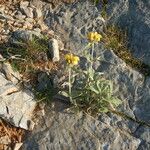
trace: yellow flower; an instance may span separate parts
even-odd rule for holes
[[[79,61],[79,57],[72,54],[66,54],[65,57],[66,62],[71,65],[77,65]]]
[[[90,32],[90,34],[89,32],[87,36],[88,40],[90,40],[92,42],[99,42],[101,40],[102,36],[96,32]]]

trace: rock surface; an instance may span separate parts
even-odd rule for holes
[[[34,100],[34,97],[32,92],[28,90],[21,90],[16,84],[11,81],[7,79],[6,79],[5,75],[1,72],[0,73],[0,117],[1,117],[17,127],[20,127],[26,129],[30,129],[30,127],[32,120],[33,110],[35,109],[36,103]]]
[[[111,113],[107,114],[101,114],[96,119],[81,113],[75,115],[63,109],[69,106],[60,102],[55,101],[53,109],[48,107],[45,108],[46,114],[40,118],[40,119],[32,133],[28,137],[22,147],[23,150],[44,150],[48,149],[53,150],[65,150],[69,149],[76,150],[115,150],[125,150],[129,149],[134,150],[150,150],[150,140],[149,142],[150,133],[150,76],[146,77],[137,71],[126,65],[126,63],[115,55],[112,50],[106,49],[102,43],[99,43],[95,48],[95,55],[101,55],[101,60],[94,63],[94,68],[98,71],[104,72],[104,76],[109,79],[113,80],[115,93],[124,103],[117,109],[133,119],[131,119]],[[15,40],[14,43],[20,39],[26,40],[32,38],[33,32],[32,30],[39,31],[38,33],[45,31],[48,33],[53,30],[60,38],[64,44],[62,49],[71,50],[76,54],[81,54],[83,49],[87,44],[86,36],[89,31],[96,31],[102,34],[104,28],[107,23],[117,23],[123,28],[128,28],[129,34],[129,44],[135,57],[141,58],[144,63],[150,65],[149,57],[150,37],[150,33],[149,10],[150,4],[148,0],[135,0],[134,2],[129,0],[120,0],[108,1],[107,8],[109,18],[106,22],[100,14],[101,8],[93,6],[89,1],[81,0],[70,5],[71,4],[60,5],[55,8],[51,7],[63,1],[59,0],[57,1],[47,0],[51,4],[49,4],[44,1],[32,0],[32,2],[22,2],[17,5],[0,6],[1,13],[0,14],[0,23],[1,42],[13,31],[22,29],[27,29],[27,31],[18,31],[12,34]],[[34,98],[31,92],[18,89],[15,81],[6,79],[3,73],[0,73],[0,103],[0,116],[9,121],[17,126],[28,129],[27,125],[31,119],[31,115],[35,106]],[[40,85],[39,90],[42,90],[49,85],[48,76],[43,74],[39,79],[39,83],[41,82],[42,86]],[[13,12],[17,9],[17,13],[12,13],[8,11],[9,9]],[[84,66],[85,62],[83,62],[81,58],[81,65]],[[9,77],[10,74],[5,74]]]
[[[105,149],[103,150],[109,149],[124,150],[129,149],[138,150],[143,149],[148,150],[150,146],[149,144],[148,137],[150,133],[149,129],[150,121],[149,101],[150,97],[149,77],[145,77],[142,74],[126,65],[126,63],[115,55],[112,51],[105,48],[101,42],[95,47],[95,51],[97,56],[101,55],[101,61],[95,62],[94,66],[97,71],[103,71],[105,76],[109,79],[113,80],[115,93],[124,103],[117,109],[126,114],[134,119],[136,121],[132,121],[116,115],[112,114],[105,115],[101,115],[97,118],[93,119],[88,116],[84,116],[81,114],[76,115],[62,111],[62,103],[57,106],[61,111],[56,110],[51,112],[47,111],[47,112],[43,119],[40,120],[41,125],[39,124],[37,125],[30,138],[25,141],[23,148],[24,150],[35,149],[79,149],[77,150],[86,149],[96,149]],[[98,10],[93,6],[89,3],[82,0],[72,5],[62,5],[52,12],[50,10],[45,19],[46,24],[59,35],[63,39],[65,44],[65,48],[71,50],[76,54],[80,54],[82,49],[87,44],[86,35],[89,31],[94,30],[103,33],[103,28],[106,22],[104,20],[100,15]],[[144,127],[142,124],[143,120],[146,124]],[[82,64],[82,58],[81,61]]]
[[[49,111],[50,107],[49,109],[48,107],[46,115],[45,114],[44,119],[40,119],[40,121],[34,130],[31,136],[27,139],[22,148],[25,150],[31,150],[29,149],[35,150],[40,149],[44,150],[48,149],[53,150],[92,150],[103,150],[108,149],[112,150],[117,149],[115,150],[123,149],[121,150],[131,149],[136,150],[138,147],[140,143],[140,139],[136,138],[132,136],[128,133],[116,127],[116,128],[111,125],[111,122],[108,122],[109,119],[110,118],[105,116],[105,120],[107,120],[107,122],[104,122],[97,118],[94,118],[90,116],[86,116],[81,113],[77,114],[72,114],[71,112],[63,111],[59,112],[55,109],[56,110]],[[65,107],[58,103],[54,106],[59,108]]]
[[[150,65],[150,53],[149,49],[150,45],[150,20],[149,22],[150,14],[150,10],[149,12],[150,6],[150,1],[148,0],[136,0],[132,1],[128,0],[115,0],[112,2],[113,1],[108,1],[107,7],[108,5],[108,10],[109,22],[119,24],[122,28],[127,29],[129,38],[129,44],[131,49],[134,56],[140,59],[145,63],[149,65]]]

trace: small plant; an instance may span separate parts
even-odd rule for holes
[[[39,69],[43,69],[45,67],[49,68],[49,69],[54,67],[53,62],[47,59],[48,47],[48,40],[46,37],[40,38],[38,38],[34,37],[33,39],[25,42],[26,41],[21,41],[16,44],[18,45],[11,45],[7,47],[6,52],[7,50],[7,55],[14,56],[18,56],[18,59],[9,59],[10,62],[14,69],[17,70],[22,74],[26,74],[32,72],[33,72]]]
[[[65,91],[59,92],[63,95],[69,97],[70,102],[76,107],[80,109],[84,109],[86,112],[91,113],[107,112],[110,110],[112,110],[121,103],[121,101],[113,95],[113,86],[112,82],[103,78],[103,74],[100,72],[96,72],[93,68],[93,63],[95,59],[93,53],[94,53],[94,46],[101,40],[102,36],[96,32],[90,32],[87,37],[89,41],[87,48],[89,48],[84,50],[84,57],[87,58],[87,66],[86,70],[83,70],[78,66],[77,65],[79,61],[79,57],[72,54],[67,54],[65,58],[66,59],[69,76],[68,83],[68,87],[69,87],[68,91]],[[89,51],[90,47],[92,49],[91,54]],[[99,60],[99,56],[97,59],[95,60]]]
[[[101,4],[101,16],[105,19],[107,19],[107,13],[106,9],[107,9],[108,0],[93,0],[95,6],[99,4]]]

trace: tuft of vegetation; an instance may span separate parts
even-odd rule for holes
[[[93,64],[95,60],[99,60],[101,58],[99,57],[95,59],[93,55],[94,51],[94,48],[95,44],[101,40],[102,36],[96,32],[92,32],[88,34],[88,40],[90,41],[83,53],[83,58],[84,56],[87,60],[87,68],[83,71],[79,66],[77,69],[76,65],[78,64],[79,60],[78,56],[76,56],[72,54],[67,54],[65,58],[67,63],[68,72],[69,76],[68,81],[66,84],[68,85],[68,90],[64,90],[59,93],[62,94],[62,95],[68,97],[70,101],[74,106],[80,110],[83,110],[87,112],[87,113],[94,114],[102,112],[105,113],[111,110],[115,110],[115,106],[116,108],[122,102],[118,98],[113,95],[113,85],[112,81],[108,80],[107,80],[103,77],[103,73],[99,72],[96,72],[93,68]],[[92,49],[91,53],[90,54],[90,49]]]
[[[137,69],[138,70],[143,74],[146,75],[150,75],[150,66],[149,66],[145,64],[140,60],[134,57],[133,56],[130,51],[128,47],[128,42],[127,31],[125,31],[120,28],[116,26],[112,25],[112,26],[107,27],[105,34],[103,37],[103,41],[106,48],[112,49],[117,56],[126,62],[126,64],[127,64],[133,68]]]
[[[39,66],[43,64],[41,63],[44,63],[40,57],[40,54],[45,53],[47,53],[48,49],[48,40],[45,38],[41,39],[37,38],[34,37],[33,39],[28,41],[24,42],[21,41],[16,44],[18,45],[11,45],[8,47],[7,48],[7,54],[9,54],[11,56],[17,56],[18,58],[9,60],[14,68],[14,69],[19,71],[19,72],[23,74],[24,73],[31,72],[37,69],[39,64]]]
[[[43,38],[39,38],[35,37],[31,40],[27,41],[20,41],[16,43],[18,44],[10,44],[12,45],[7,44],[6,46],[3,46],[3,50],[5,54],[6,61],[9,61],[14,70],[19,72],[22,76],[20,83],[25,83],[27,82],[31,84],[33,88],[33,91],[37,100],[38,101],[42,101],[49,102],[52,98],[57,92],[57,89],[52,87],[46,87],[42,90],[41,91],[37,89],[37,83],[38,73],[43,72],[43,73],[49,71],[47,72],[51,73],[57,69],[58,64],[52,62],[49,55],[50,55],[48,49],[48,38],[43,36]]]
[[[101,5],[101,9],[102,7],[101,12],[101,16],[105,19],[107,19],[107,13],[106,9],[107,9],[108,0],[93,0],[95,7],[97,5]]]

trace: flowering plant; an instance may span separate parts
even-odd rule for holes
[[[72,54],[67,54],[65,55],[65,59],[67,63],[67,66],[69,74],[68,84],[69,88],[68,92],[66,91],[60,92],[65,96],[69,97],[70,102],[77,107],[85,110],[90,113],[97,112],[108,112],[108,111],[113,109],[114,110],[116,106],[117,106],[122,102],[118,98],[113,95],[113,86],[112,81],[107,80],[103,77],[103,73],[99,72],[97,72],[93,69],[94,55],[93,57],[94,50],[94,46],[101,40],[102,36],[96,32],[90,32],[87,36],[89,43],[87,47],[88,49],[91,48],[92,50],[91,54],[86,48],[85,50],[87,52],[85,52],[83,57],[88,58],[87,61],[87,66],[86,70],[82,70],[80,67],[76,67],[79,62],[79,57]],[[99,59],[98,57],[97,60]]]

